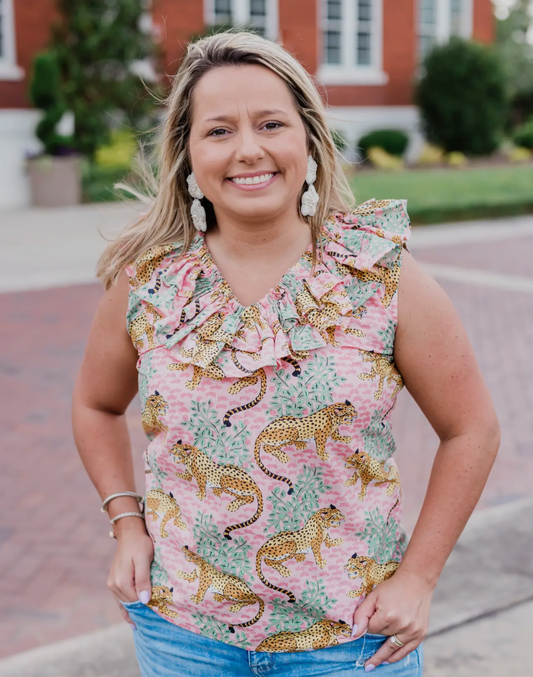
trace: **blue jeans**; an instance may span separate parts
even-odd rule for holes
[[[147,606],[138,601],[124,604],[137,629],[133,634],[135,643],[136,654],[142,677],[251,677],[255,676],[278,677],[361,677],[365,675],[364,664],[378,649],[387,638],[382,635],[367,634],[360,638],[334,647],[305,652],[279,653],[258,652],[250,651],[185,630],[163,618]],[[420,646],[401,661],[387,665],[381,665],[371,673],[377,677],[422,677],[422,647]]]

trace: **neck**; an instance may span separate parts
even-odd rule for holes
[[[238,218],[219,210],[215,210],[217,225],[209,230],[206,236],[208,246],[214,245],[236,260],[245,257],[249,260],[255,258],[260,259],[266,256],[275,256],[277,252],[295,248],[304,251],[311,241],[311,232],[308,224],[304,219],[300,218],[296,210],[284,211],[274,215],[269,215],[268,219],[262,219],[254,216]]]

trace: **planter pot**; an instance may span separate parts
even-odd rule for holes
[[[80,156],[64,156],[57,157],[44,155],[36,158],[29,159],[27,164],[32,202],[32,206],[49,207],[58,207],[79,204],[82,198],[80,162]]]

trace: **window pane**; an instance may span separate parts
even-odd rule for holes
[[[462,31],[464,4],[462,0],[450,0],[451,24],[451,35],[460,35]]]
[[[324,62],[330,64],[341,64],[341,35],[340,31],[326,31],[323,33],[324,43]]]
[[[266,17],[267,11],[266,4],[266,0],[251,0],[250,5],[250,15],[252,18],[259,17]]]
[[[371,65],[371,35],[368,33],[359,32],[357,35],[357,65]]]
[[[342,20],[342,0],[326,0],[326,16],[328,20]]]
[[[372,0],[358,0],[358,17],[359,21],[372,21]]]
[[[231,0],[214,0],[214,6],[215,24],[219,25],[222,24],[232,24]]]
[[[5,29],[3,23],[3,17],[4,9],[2,0],[0,0],[0,58],[4,58],[6,56],[5,52],[4,39],[4,31]]]

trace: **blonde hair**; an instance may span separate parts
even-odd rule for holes
[[[178,241],[182,244],[182,253],[187,251],[196,233],[190,213],[192,198],[188,192],[186,177],[192,171],[189,160],[188,143],[192,119],[192,97],[195,86],[205,73],[216,67],[255,64],[268,68],[282,79],[292,93],[295,105],[305,127],[309,151],[318,164],[317,177],[314,185],[320,199],[315,215],[307,218],[312,233],[314,261],[317,257],[316,243],[322,224],[333,212],[349,210],[354,204],[354,198],[341,166],[341,156],[334,143],[326,122],[324,104],[310,76],[296,59],[278,44],[249,31],[230,29],[189,43],[169,94],[165,101],[167,114],[159,130],[155,154],[156,176],[142,150],[136,164],[145,187],[141,191],[124,183],[115,184],[115,188],[121,188],[149,205],[148,211],[131,224],[106,248],[97,265],[97,274],[108,289],[128,264],[136,260],[151,247]],[[216,222],[212,203],[205,197],[202,203],[206,209],[208,228]],[[301,196],[308,186],[304,183],[298,197],[298,212],[301,217],[300,205]]]

